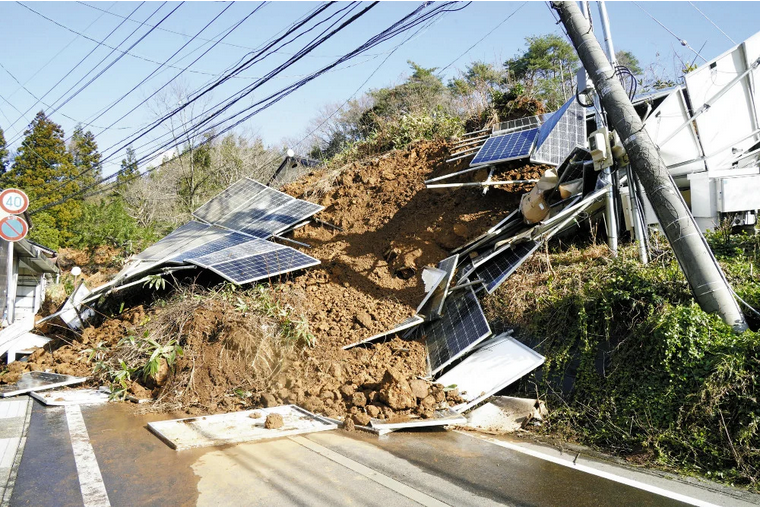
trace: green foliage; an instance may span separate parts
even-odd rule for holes
[[[93,250],[101,245],[107,245],[123,249],[128,255],[140,251],[149,244],[157,240],[160,236],[151,228],[144,228],[139,226],[136,221],[127,214],[123,200],[117,196],[113,196],[85,202],[82,206],[82,212],[80,220],[72,227],[72,237],[68,244],[77,248]],[[45,227],[45,221],[41,219],[45,213],[39,213],[34,216],[35,228]]]
[[[7,148],[6,139],[5,139],[3,130],[0,127],[0,175],[6,172],[8,166],[8,162],[9,152]]]
[[[633,75],[638,76],[643,75],[644,72],[642,67],[640,65],[639,61],[632,52],[628,51],[621,50],[616,52],[615,56],[618,65],[621,65],[626,67],[631,71]]]
[[[161,274],[149,275],[147,281],[142,285],[154,291],[164,290],[166,286],[166,281],[164,277]]]
[[[70,141],[69,147],[69,151],[78,176],[76,180],[82,190],[91,186],[100,179],[102,170],[101,163],[101,154],[99,153],[95,137],[90,131],[84,132],[81,126],[77,125],[75,128]]]
[[[552,34],[541,36],[531,36],[526,38],[527,48],[525,52],[505,62],[504,66],[508,71],[511,78],[522,82],[531,95],[544,98],[549,109],[558,109],[572,93],[578,61],[574,48],[560,36]]]
[[[547,357],[542,371],[547,395],[554,406],[547,431],[555,431],[616,453],[649,455],[653,462],[733,483],[757,485],[759,477],[759,332],[749,331],[737,336],[718,316],[704,313],[694,302],[677,262],[668,249],[657,262],[645,266],[638,264],[633,247],[623,249],[618,260],[558,264],[533,304],[526,310],[532,316],[528,334],[544,339],[539,351]],[[744,236],[710,237],[724,266],[744,265],[746,281],[759,287],[759,268],[749,270],[749,263],[759,265],[759,243]],[[558,385],[570,374],[574,376],[573,387],[561,395]],[[507,296],[498,291],[497,298]]]
[[[402,149],[414,141],[422,139],[440,139],[463,134],[463,128],[460,119],[448,115],[440,109],[434,113],[429,115],[421,114],[417,115],[411,114],[402,115],[397,122],[388,125],[385,130],[384,135],[393,149]],[[378,148],[382,151],[387,147],[382,144]]]
[[[116,179],[116,185],[119,190],[121,188],[126,184],[134,179],[139,174],[139,170],[135,153],[131,145],[126,148],[126,158],[122,159],[120,169]]]
[[[58,201],[63,197],[76,193],[80,188],[76,181],[69,181],[78,172],[70,154],[65,148],[63,128],[48,119],[42,111],[37,114],[27,130],[10,170],[0,177],[0,183],[4,188],[15,187],[25,191],[34,207],[41,207]],[[30,232],[30,238],[54,249],[67,244],[73,236],[72,228],[81,215],[81,199],[72,199],[46,210],[47,217],[42,219],[43,224],[38,226],[39,214],[35,216],[34,226]]]

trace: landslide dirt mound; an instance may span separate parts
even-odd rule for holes
[[[375,346],[344,351],[342,347],[387,329],[412,314],[425,293],[419,272],[449,255],[449,251],[476,237],[516,208],[522,194],[530,189],[525,185],[493,187],[484,195],[479,187],[427,190],[423,180],[467,168],[467,163],[444,165],[449,153],[445,142],[420,142],[403,151],[396,151],[369,161],[314,172],[284,189],[287,193],[319,203],[327,208],[317,217],[342,229],[310,224],[294,232],[294,239],[313,246],[306,252],[322,261],[320,265],[275,285],[271,292],[296,314],[303,315],[315,340],[313,348],[271,341],[270,355],[277,356],[277,362],[258,363],[241,351],[240,343],[251,343],[254,327],[284,324],[277,319],[253,321],[240,314],[240,302],[208,299],[203,293],[186,298],[196,304],[183,313],[186,324],[168,332],[185,350],[162,386],[150,381],[130,388],[133,394],[158,396],[160,408],[185,411],[195,414],[290,403],[330,416],[342,416],[358,424],[367,424],[370,417],[431,416],[434,410],[457,400],[457,394],[420,379],[426,372],[424,343],[396,338]],[[126,315],[87,330],[75,346],[67,345],[58,350],[83,350],[101,341],[113,343],[112,334],[146,333],[154,322],[166,320],[175,302],[163,306],[155,305],[144,314]],[[542,167],[510,167],[492,178],[501,180],[538,178]],[[448,182],[485,180],[487,171],[478,171]],[[57,351],[40,353],[54,363]],[[80,358],[73,363],[87,365]]]

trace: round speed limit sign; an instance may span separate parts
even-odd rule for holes
[[[19,214],[24,212],[28,208],[29,202],[28,196],[21,190],[12,188],[0,192],[0,209],[10,214]]]

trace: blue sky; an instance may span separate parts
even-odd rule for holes
[[[153,25],[178,8],[116,63],[50,116],[70,134],[77,122],[86,123],[154,71],[155,75],[86,128],[95,132],[100,149],[114,158],[103,168],[106,175],[116,170],[123,155],[115,150],[130,133],[155,119],[159,111],[178,102],[177,94],[159,103],[151,100],[108,130],[103,130],[159,88],[210,45],[204,39],[213,39],[260,6],[258,2],[187,2],[181,5],[177,2],[104,2],[33,2],[24,4],[40,13],[35,14],[16,2],[0,2],[0,41],[5,49],[0,56],[0,123],[8,142],[18,137],[38,110],[50,111],[87,82],[120,54],[87,39],[100,41],[113,31],[105,43],[126,50],[150,29],[122,16]],[[526,36],[562,33],[545,2],[474,2],[461,11],[444,14],[390,54],[411,32],[405,33],[374,48],[304,86],[238,128],[241,134],[261,136],[266,144],[279,147],[302,137],[319,111],[331,105],[340,105],[367,80],[360,92],[401,82],[409,73],[408,59],[426,67],[445,68],[444,79],[450,79],[474,59],[498,64],[523,51]],[[760,29],[760,2],[618,2],[607,2],[615,48],[632,51],[644,66],[652,64],[667,76],[674,75],[681,63],[697,57],[639,7],[644,9],[692,47],[708,60],[731,48],[734,44],[697,10],[696,6],[738,44]],[[190,92],[208,82],[250,51],[320,4],[305,2],[271,2],[260,9],[179,78],[180,88]],[[383,2],[245,100],[247,105],[330,63],[419,6],[412,2]],[[219,87],[211,95],[210,107],[280,64],[302,46],[295,43]],[[224,13],[170,62],[175,68],[159,67],[156,62],[163,62],[224,9]],[[515,14],[465,55],[461,55],[516,10]],[[325,12],[333,12],[348,5],[341,3]],[[58,85],[53,86],[74,67],[74,71]],[[594,22],[598,22],[596,6],[593,2]],[[79,84],[75,84],[92,69],[96,69]],[[165,134],[160,128],[151,135]]]

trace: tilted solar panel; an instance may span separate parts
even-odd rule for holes
[[[136,256],[137,259],[145,261],[148,260],[159,260],[168,257],[182,248],[186,247],[187,244],[201,235],[210,229],[209,225],[194,221],[191,221],[179,227],[169,234]]]
[[[437,268],[445,273],[445,276],[437,286],[430,291],[421,303],[416,311],[426,315],[429,320],[440,318],[442,314],[449,287],[455,272],[458,262],[459,254],[455,254],[439,262]]]
[[[227,215],[235,211],[249,201],[253,199],[261,192],[268,187],[254,180],[248,178],[244,178],[234,183],[219,194],[211,199],[193,212],[193,216],[208,223],[215,223],[220,221]]]
[[[537,128],[530,129],[489,138],[481,148],[475,157],[471,161],[470,166],[474,166],[508,161],[528,157],[538,132]]]
[[[560,165],[576,146],[584,147],[586,143],[586,131],[585,110],[573,97],[547,119],[540,128],[534,149],[529,160],[536,163],[545,163],[555,165]]]
[[[221,251],[246,242],[254,241],[254,239],[245,235],[239,233],[223,230],[225,235],[212,240],[201,245],[182,252],[171,259],[172,262],[186,262],[191,259],[199,258],[216,252]]]
[[[491,294],[525,261],[529,258],[534,251],[538,249],[541,243],[532,241],[518,244],[512,247],[499,250],[490,258],[475,268],[474,268],[469,277],[475,280],[481,279],[489,294]]]
[[[284,247],[279,249],[212,265],[207,268],[228,280],[238,285],[274,277],[278,275],[320,264],[318,260],[289,247]]]
[[[473,290],[469,290],[461,297],[450,296],[445,302],[443,314],[441,319],[421,325],[418,330],[425,338],[428,362],[432,375],[443,369],[452,362],[466,353],[492,333],[477,298]]]
[[[255,255],[268,253],[275,250],[289,248],[285,246],[261,239],[248,238],[249,241],[201,256],[189,259],[188,262],[207,268],[217,264],[223,263]]]

